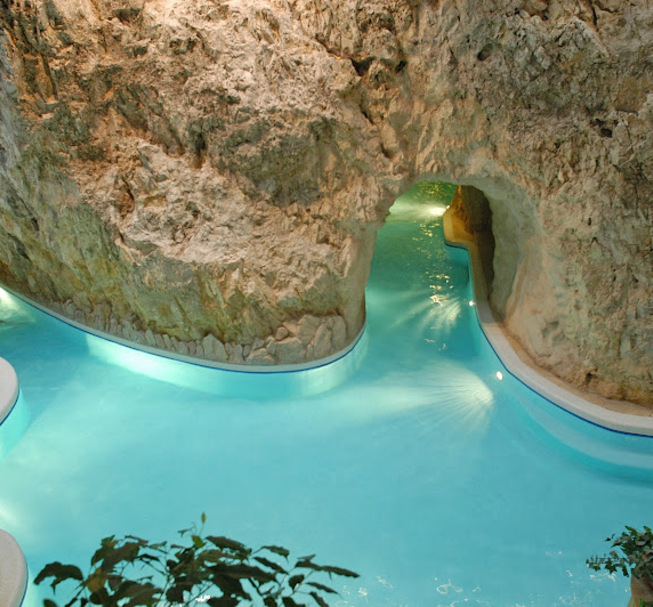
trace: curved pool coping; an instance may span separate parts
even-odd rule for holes
[[[9,362],[0,357],[0,425],[8,415],[17,401],[19,392],[17,375]]]
[[[8,533],[0,528],[0,595],[3,607],[19,607],[23,600],[27,584],[27,568],[25,558],[16,540]],[[0,357],[0,424],[8,416],[18,399],[19,389],[17,376],[11,364],[4,359]]]
[[[27,567],[24,555],[20,547],[14,538],[8,533],[0,528],[0,595],[3,607],[20,607],[26,591],[27,585]]]
[[[509,339],[501,323],[495,318],[488,301],[487,288],[480,250],[476,239],[462,229],[454,227],[453,211],[449,208],[443,216],[444,239],[447,245],[468,250],[473,285],[477,318],[485,336],[507,371],[527,386],[548,400],[580,418],[600,426],[620,432],[648,436],[653,436],[653,412],[640,415],[622,412],[595,403],[572,391],[573,387],[566,387],[562,381],[547,378],[541,370],[528,364],[519,354]],[[618,401],[611,401],[618,408]]]

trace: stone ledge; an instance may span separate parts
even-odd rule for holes
[[[449,209],[443,216],[443,223],[445,242],[450,246],[466,249],[469,253],[477,316],[480,325],[491,346],[507,370],[523,383],[554,404],[587,421],[615,431],[648,436],[653,436],[653,412],[645,408],[632,403],[611,400],[586,394],[581,395],[577,389],[542,369],[509,337],[502,324],[494,317],[487,298],[488,291],[483,266],[482,243],[477,243],[473,235],[466,231],[461,223]]]
[[[26,591],[27,583],[27,568],[25,559],[21,549],[15,539],[8,533],[0,529],[0,604],[4,607],[20,607]]]

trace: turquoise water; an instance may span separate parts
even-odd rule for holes
[[[282,544],[295,555],[317,553],[317,561],[354,569],[362,578],[343,582],[337,606],[433,607],[454,605],[626,607],[628,581],[589,571],[584,559],[607,548],[604,538],[626,525],[651,524],[653,497],[653,440],[614,433],[582,422],[534,394],[506,373],[483,337],[475,317],[466,253],[443,247],[440,215],[451,189],[422,186],[413,195],[399,199],[379,236],[367,295],[368,323],[364,336],[351,354],[331,365],[300,373],[251,375],[207,369],[136,352],[78,331],[0,291],[0,354],[14,365],[22,384],[16,409],[0,428],[0,526],[15,536],[25,552],[32,578],[46,562],[57,560],[85,565],[102,537],[115,533],[170,540],[206,512],[208,533],[228,535],[251,545]],[[40,589],[30,585],[25,607],[38,605]],[[427,188],[435,199],[423,201]]]

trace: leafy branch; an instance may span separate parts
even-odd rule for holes
[[[587,565],[595,571],[606,569],[610,574],[620,570],[626,578],[632,574],[641,579],[653,582],[653,533],[649,527],[644,526],[644,531],[639,531],[632,527],[626,526],[626,531],[618,536],[614,535],[606,538],[606,542],[612,542],[612,546],[620,551],[614,550],[603,556],[594,556],[586,560]]]
[[[206,517],[202,513],[200,526],[178,531],[184,543],[153,542],[131,535],[121,538],[105,537],[91,559],[89,573],[86,577],[78,566],[56,562],[49,563],[36,575],[35,584],[51,579],[50,585],[55,592],[60,583],[73,582],[72,596],[63,607],[85,607],[89,605],[100,605],[105,607],[168,606],[172,604],[184,607],[205,603],[210,607],[231,607],[258,604],[268,607],[306,607],[310,605],[328,607],[326,597],[339,594],[334,589],[318,580],[326,575],[331,580],[334,576],[359,577],[355,572],[339,567],[320,565],[314,561],[314,555],[299,557],[291,566],[289,551],[281,546],[267,545],[254,550],[239,542],[223,536],[202,535]],[[59,607],[55,601],[45,598],[43,607]]]
[[[618,536],[614,535],[606,538],[606,542],[611,542],[614,549],[602,556],[594,556],[586,560],[587,566],[596,571],[605,570],[612,574],[619,571],[626,577],[632,576],[639,579],[642,583],[653,591],[653,532],[645,525],[642,532],[632,527],[626,526],[626,530]],[[642,607],[653,607],[653,602],[640,600],[638,604]]]

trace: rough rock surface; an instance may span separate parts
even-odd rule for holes
[[[363,292],[377,231],[395,195],[419,177],[475,186],[489,199],[495,245],[492,302],[511,333],[538,362],[564,379],[614,398],[653,403],[653,208],[653,5],[647,0],[483,0],[200,0],[191,3],[178,0],[1,0],[0,65],[0,281],[84,323],[133,340],[214,360],[264,364],[307,360],[335,352],[353,339],[364,322]]]

